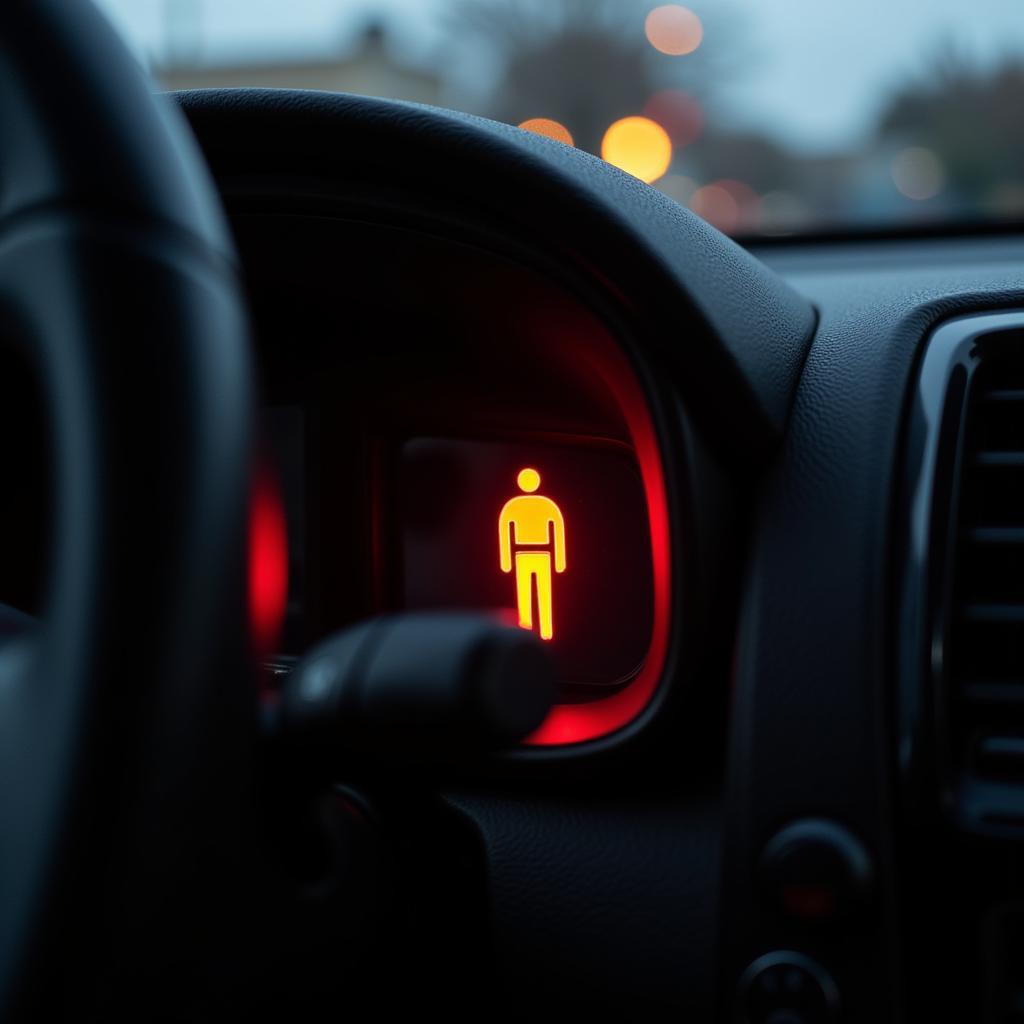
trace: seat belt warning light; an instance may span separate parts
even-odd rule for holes
[[[402,442],[392,489],[394,520],[383,520],[382,538],[395,538],[383,551],[380,582],[383,595],[396,583],[395,604],[405,609],[474,609],[531,632],[545,645],[564,686],[587,691],[621,686],[636,675],[644,663],[652,633],[654,592],[648,515],[642,478],[633,453],[604,439],[528,440],[468,440],[464,438],[411,437]],[[381,471],[382,489],[393,479]]]
[[[554,614],[553,573],[561,574],[566,571],[566,535],[564,518],[559,507],[552,499],[536,493],[541,483],[540,474],[533,468],[524,468],[518,473],[517,482],[522,493],[508,500],[501,511],[499,519],[499,557],[501,572],[515,575],[519,627],[537,632],[543,640],[551,640],[554,635]]]

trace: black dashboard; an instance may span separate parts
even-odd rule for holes
[[[178,96],[212,168],[235,233],[257,341],[265,467],[286,528],[289,588],[264,654],[278,676],[324,635],[370,616],[419,608],[477,608],[540,633],[552,652],[560,681],[556,707],[523,745],[480,762],[445,764],[386,788],[356,777],[337,780],[388,814],[414,803],[439,836],[430,895],[409,896],[417,917],[451,914],[432,934],[438,948],[423,956],[416,982],[437,997],[447,956],[468,956],[476,976],[458,998],[501,990],[509,1008],[618,1014],[625,1019],[674,1019],[679,1013],[754,1021],[928,1019],[954,1008],[964,1018],[1002,1020],[1020,1001],[1020,792],[1017,787],[1020,586],[998,568],[1018,558],[1015,510],[986,519],[987,500],[963,504],[967,460],[990,460],[990,474],[1018,472],[1020,427],[995,448],[973,439],[967,377],[942,376],[925,410],[916,402],[946,324],[985,324],[1004,352],[1023,338],[1024,245],[1014,237],[774,242],[743,251],[638,182],[556,144],[458,115],[349,97],[249,91]],[[964,533],[999,550],[982,572],[982,598],[955,598]],[[999,806],[984,828],[962,810],[985,798]],[[1016,368],[988,390],[1021,393]],[[960,653],[936,671],[935,649],[948,643]],[[976,654],[1002,628],[997,655]],[[971,699],[987,709],[963,725]],[[484,948],[465,948],[482,926]]]

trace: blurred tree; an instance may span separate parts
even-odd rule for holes
[[[480,106],[486,115],[514,124],[535,117],[551,118],[567,126],[579,147],[598,153],[606,127],[621,117],[642,113],[651,95],[668,87],[683,90],[707,106],[729,63],[736,64],[735,53],[729,54],[721,43],[730,37],[727,20],[719,11],[710,25],[704,16],[704,40],[695,52],[678,58],[657,52],[644,35],[645,16],[657,4],[651,0],[452,0],[448,9],[449,34],[477,60],[485,59],[498,71]]]
[[[793,187],[798,178],[801,160],[777,141],[766,135],[750,131],[739,131],[727,133],[711,133],[696,141],[690,155],[706,180],[740,178],[757,192],[765,192]]]
[[[954,48],[946,44],[930,61],[933,70],[928,79],[908,85],[893,96],[879,120],[878,134],[880,141],[927,147],[940,158],[949,185],[971,203],[990,201],[1000,189],[1024,188],[1024,132],[1021,125],[1024,108],[1024,60],[1009,57],[994,67],[982,70],[958,54]]]
[[[202,55],[202,44],[204,13],[203,8],[203,0],[163,0],[163,34],[164,40],[162,57],[165,64],[196,64]]]

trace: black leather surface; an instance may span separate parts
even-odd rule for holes
[[[852,248],[850,261],[826,254],[797,261],[790,280],[821,309],[821,326],[804,370],[783,449],[765,477],[742,617],[732,741],[733,766],[729,798],[725,890],[728,896],[729,979],[757,954],[793,941],[808,942],[761,909],[752,887],[754,863],[771,832],[794,818],[822,813],[848,824],[869,846],[882,868],[878,912],[855,940],[839,946],[820,937],[809,941],[841,979],[849,1020],[888,1020],[898,1012],[897,923],[892,852],[896,750],[891,724],[895,687],[889,644],[897,621],[892,588],[901,557],[893,542],[906,402],[918,356],[929,328],[943,318],[975,310],[1024,305],[1024,270],[1014,261],[971,266],[928,264],[927,254],[878,245],[872,269],[870,247]]]
[[[763,450],[779,438],[815,322],[812,307],[738,246],[669,198],[594,156],[515,128],[468,115],[416,105],[327,93],[263,90],[210,90],[177,95],[218,178],[236,185],[243,179],[255,189],[270,176],[304,179],[306,194],[316,194],[316,181],[347,185],[399,186],[413,209],[441,207],[445,197],[475,223],[508,224],[542,251],[569,252],[636,308],[680,371],[680,385],[713,438],[730,440],[746,452]]]

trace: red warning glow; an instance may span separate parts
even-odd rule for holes
[[[542,724],[525,742],[527,746],[546,747],[580,743],[605,736],[628,725],[640,716],[652,703],[668,656],[672,601],[672,556],[668,501],[658,439],[643,390],[622,354],[614,349],[596,349],[586,344],[589,336],[580,333],[579,361],[589,363],[610,388],[625,416],[640,470],[648,508],[654,589],[654,623],[648,654],[638,675],[624,688],[606,697],[590,701],[556,705]],[[566,325],[561,338],[576,339]],[[550,324],[552,331],[560,325]]]
[[[250,626],[256,655],[260,656],[272,653],[279,640],[285,617],[288,588],[288,551],[285,513],[276,479],[265,467],[258,471],[254,482],[250,506],[248,560],[248,595]]]

